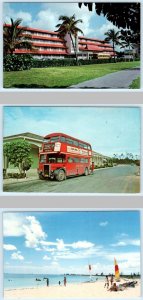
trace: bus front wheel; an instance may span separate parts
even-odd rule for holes
[[[39,174],[39,178],[40,180],[44,180],[44,176],[41,174]]]
[[[67,178],[66,177],[64,170],[59,170],[58,175],[57,173],[56,178],[58,181],[62,181]]]
[[[85,172],[84,174],[86,177],[89,173],[88,168],[85,168]]]

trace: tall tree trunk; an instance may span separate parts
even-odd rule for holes
[[[130,60],[130,56],[131,56],[130,52],[131,48],[130,47],[130,42],[129,45],[129,62]]]
[[[78,57],[77,53],[76,44],[74,43],[72,35],[70,33],[70,36],[72,43],[75,55],[76,58],[76,62],[78,66]]]
[[[115,43],[113,39],[113,46],[114,58],[114,63],[116,63],[115,54]]]

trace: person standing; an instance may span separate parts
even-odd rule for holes
[[[64,279],[64,285],[66,288],[67,281],[65,276]]]
[[[47,286],[49,286],[49,278],[47,278]]]
[[[109,287],[109,279],[107,275],[106,276],[105,283],[104,287],[107,287],[108,290]]]
[[[113,275],[111,275],[110,279],[111,287],[113,283],[113,278],[114,280]]]
[[[94,170],[95,166],[93,161],[91,167],[91,174],[94,174]]]

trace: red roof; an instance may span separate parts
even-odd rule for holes
[[[46,47],[60,48],[62,48],[66,49],[66,46],[62,44],[51,44],[39,43],[33,42],[31,41],[33,46],[37,46],[41,47],[39,46]]]
[[[84,47],[79,47],[80,50],[87,51],[94,51],[98,52],[103,51],[103,49],[97,46],[86,45],[88,46]]]
[[[21,53],[22,55],[22,53],[25,54],[27,53],[32,54],[38,55],[39,54],[45,54],[58,55],[65,54],[63,55],[67,54],[66,50],[60,51],[47,51],[49,50],[45,51],[41,51],[39,50],[35,51],[24,49],[16,49],[14,53],[19,54]]]
[[[103,42],[104,41],[96,38],[90,38],[83,36],[79,36],[79,39],[89,40],[93,41],[91,40],[95,41],[99,41]]]
[[[102,43],[101,42],[91,41],[87,41],[85,42],[79,41],[79,44],[82,45],[82,44],[85,45],[102,45]]]
[[[23,28],[25,30],[29,31],[33,31],[43,33],[49,33],[53,35],[58,35],[58,32],[51,31],[47,30],[40,29],[38,28],[34,28],[23,26],[18,26],[18,28]],[[10,24],[4,24],[5,27],[9,27],[12,25]]]
[[[31,35],[31,38],[34,39],[38,39],[39,41],[39,39],[51,41],[56,41],[60,42],[65,43],[65,41],[57,37],[45,37],[38,35],[39,36],[35,35]],[[27,36],[25,33],[24,36]]]
[[[109,43],[103,43],[104,47],[105,46],[113,48],[112,47]]]

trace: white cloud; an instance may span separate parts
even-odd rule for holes
[[[79,241],[74,243],[70,245],[68,246],[70,246],[74,249],[83,248],[84,249],[93,247],[95,245],[93,243],[85,241]]]
[[[99,273],[104,272],[104,274],[114,273],[114,260],[115,254],[119,267],[120,273],[127,274],[140,271],[140,253],[138,252],[132,252],[128,253],[124,252],[120,253],[112,253],[100,251],[98,250],[97,254],[95,251],[94,255],[89,257],[89,261],[92,267],[92,272],[96,274],[96,273],[101,274]],[[44,265],[41,266],[32,264],[31,267],[29,264],[29,266],[24,263],[25,264],[20,266],[12,265],[6,265],[5,263],[4,269],[5,267],[5,272],[16,273],[34,273],[41,274],[39,273],[46,274],[48,273],[53,274],[62,274],[67,273],[67,268],[66,264],[64,267],[60,264],[60,260],[54,256],[54,259],[58,259],[58,261],[54,260],[50,261],[46,265],[46,260],[44,260]],[[85,274],[89,274],[88,264],[88,260],[86,259],[87,263],[83,263],[83,261],[78,261],[78,265],[74,263],[71,263],[68,267],[68,273],[75,273],[79,274],[83,273]],[[61,252],[60,251],[60,255],[65,255],[65,253]],[[77,257],[80,258],[80,256]]]
[[[65,249],[66,244],[63,243],[65,242],[61,239],[56,239],[57,241],[57,249],[60,251],[64,251]]]
[[[107,36],[103,35],[109,30],[114,29],[118,31],[119,29],[110,22],[108,21],[106,21],[101,27],[96,29],[95,32],[96,35],[99,36],[104,36],[104,38]]]
[[[37,252],[40,248],[38,246],[41,240],[43,240],[47,237],[46,233],[42,230],[42,227],[39,221],[33,216],[25,216],[21,214],[15,213],[4,213],[3,218],[4,237],[5,236],[13,236],[17,237],[20,236],[24,236],[25,238],[25,243],[26,247],[36,248]]]
[[[30,13],[22,11],[19,11],[16,15],[16,19],[19,18],[23,20],[24,20],[25,24],[26,22],[28,27],[29,22],[33,21],[32,20],[32,17]]]
[[[39,243],[39,241],[46,238],[46,234],[42,229],[40,222],[33,216],[27,216],[26,219],[28,222],[28,224],[23,225],[23,228],[25,236],[26,241],[25,242],[26,247],[35,248],[37,248],[37,246]]]
[[[11,254],[11,259],[16,260],[21,260],[19,261],[24,260],[24,257],[22,256],[20,251],[16,252],[15,252]]]
[[[28,26],[29,22],[33,21],[32,20],[32,15],[27,11],[29,10],[25,11],[20,10],[17,12],[13,9],[11,8],[10,3],[6,3],[4,4],[3,17],[3,21],[6,23],[11,23],[10,19],[11,17],[15,20],[18,19],[22,19],[24,24]]]
[[[114,247],[123,246],[130,246],[128,245],[135,246],[140,246],[140,240],[138,239],[125,239],[127,240],[122,240],[114,244],[112,244],[110,245]]]
[[[22,18],[23,21],[22,24],[27,26],[32,27],[50,30],[57,30],[56,26],[59,22],[59,16],[64,14],[64,15],[71,16],[75,13],[76,19],[82,19],[83,22],[78,24],[78,26],[84,33],[84,35],[88,35],[93,34],[95,30],[91,27],[91,20],[92,16],[96,16],[94,11],[89,13],[86,7],[83,6],[80,10],[77,3],[59,3],[61,4],[55,3],[56,4],[50,3],[44,3],[41,5],[41,9],[33,19],[28,9],[28,4],[27,6],[27,10],[24,11],[20,10],[18,12],[11,8],[10,4],[6,3],[4,6],[4,21],[9,23],[11,18],[9,17],[14,16],[16,20],[18,18]]]
[[[57,267],[58,265],[59,267],[59,263],[56,261],[54,261],[50,264]]]
[[[108,221],[104,221],[106,222],[101,222],[100,221],[99,226],[104,227],[108,225]]]
[[[4,250],[10,251],[17,250],[17,249],[14,245],[8,244],[4,244],[3,246]]]
[[[22,227],[23,225],[24,217],[21,215],[17,213],[4,213],[3,216],[3,232],[4,236],[20,236],[24,235],[23,227]]]
[[[43,260],[50,260],[52,259],[48,256],[46,254],[43,258]]]

